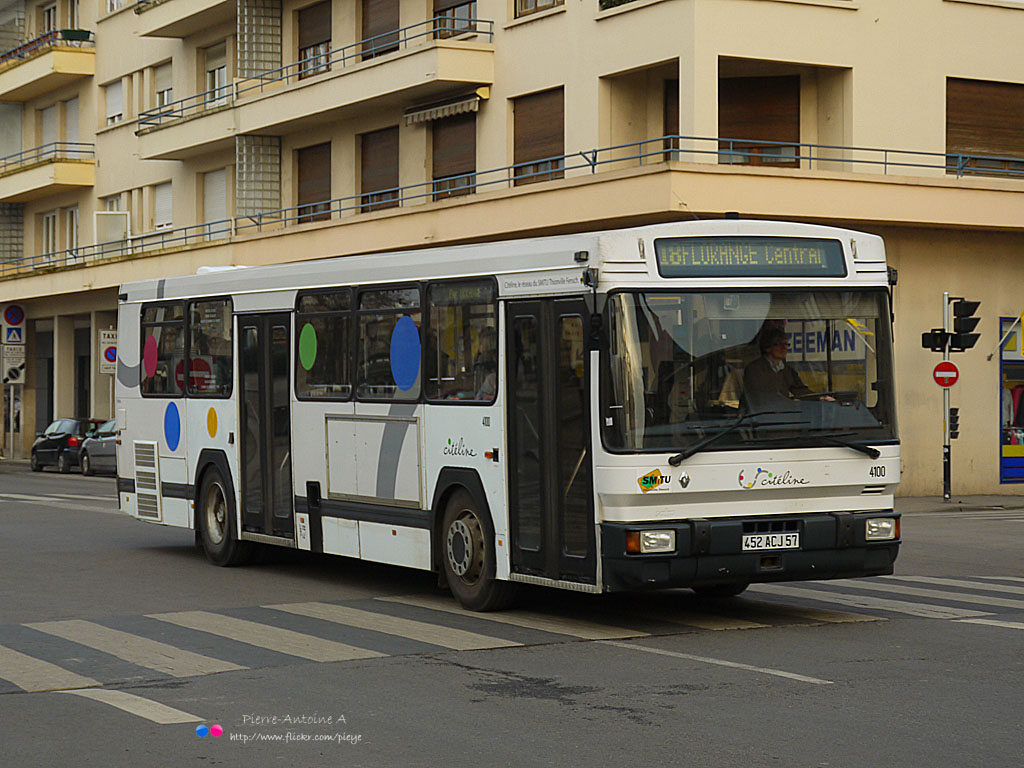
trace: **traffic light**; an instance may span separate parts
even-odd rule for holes
[[[959,432],[959,409],[955,407],[949,407],[949,427],[950,439],[957,439]]]
[[[950,351],[964,351],[973,347],[980,337],[980,333],[972,333],[980,321],[980,318],[974,316],[980,305],[981,301],[972,301],[959,298],[952,301],[953,328],[950,337]]]
[[[929,331],[922,333],[922,347],[935,352],[943,352],[945,348],[946,340],[949,334],[942,329],[933,329]]]

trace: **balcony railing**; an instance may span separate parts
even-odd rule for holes
[[[92,33],[88,30],[66,29],[64,30],[54,30],[12,49],[0,54],[0,66],[16,60],[29,58],[45,48],[57,46],[84,47],[94,47],[94,42],[91,38]]]
[[[245,96],[260,93],[269,88],[304,80],[333,69],[342,68],[400,49],[420,40],[437,40],[472,34],[482,36],[490,43],[493,39],[493,21],[440,15],[429,20],[365,39],[339,49],[327,52],[319,52],[305,59],[220,87],[141,112],[137,120],[139,128],[159,125],[231,103]]]
[[[0,174],[6,174],[25,167],[48,161],[71,160],[94,160],[95,152],[94,144],[79,142],[51,142],[46,144],[0,158]]]
[[[242,234],[333,219],[395,207],[469,196],[481,191],[500,190],[572,175],[574,171],[591,172],[669,161],[703,161],[712,166],[742,166],[763,155],[762,146],[773,142],[669,135],[636,142],[578,152],[387,189],[367,191],[360,194],[195,225],[157,231],[120,240],[0,262],[0,277],[22,274],[36,268],[82,266],[99,259],[134,255],[180,246],[193,245]],[[1024,181],[1024,159],[816,144],[779,143],[786,150],[775,153],[799,161],[802,170],[866,170],[873,174],[912,173],[926,169],[959,178],[980,173],[993,176]],[[801,173],[799,169],[785,168],[787,174]]]

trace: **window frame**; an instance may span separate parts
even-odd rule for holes
[[[442,398],[432,398],[427,395],[426,372],[426,347],[432,338],[433,330],[430,311],[434,306],[429,303],[420,310],[424,313],[421,347],[422,369],[424,374],[421,388],[424,403],[435,405],[448,405],[488,407],[496,403],[502,380],[502,357],[501,353],[502,345],[500,326],[501,320],[500,301],[497,278],[492,276],[478,276],[474,277],[462,277],[428,281],[424,283],[423,297],[429,301],[431,287],[460,283],[489,283],[493,290],[493,303],[496,339],[495,382],[495,391],[489,400],[450,400]]]
[[[355,399],[356,383],[356,360],[355,347],[358,334],[356,289],[351,286],[339,286],[330,288],[299,291],[296,296],[294,315],[294,372],[292,384],[296,400],[311,402],[350,402]],[[299,337],[301,333],[300,319],[318,316],[347,316],[350,322],[350,337],[346,345],[345,353],[348,357],[349,391],[345,397],[331,397],[300,394],[298,379],[301,362],[299,358]],[[324,296],[346,294],[349,298],[349,310],[331,310],[320,312],[302,312],[300,308],[302,299],[311,296]]]
[[[234,321],[235,315],[232,295],[216,295],[185,299],[163,300],[142,303],[139,316],[140,362],[139,393],[141,397],[155,399],[229,399],[233,396],[235,379],[237,368],[235,347],[236,343]],[[222,394],[192,393],[190,385],[191,376],[185,376],[181,393],[148,393],[143,390],[144,371],[141,367],[146,327],[177,324],[177,321],[161,323],[147,323],[144,319],[146,310],[152,308],[181,306],[183,314],[181,322],[184,344],[183,360],[186,364],[183,371],[187,372],[191,370],[191,339],[192,325],[190,321],[192,306],[197,303],[206,303],[215,301],[225,301],[231,306],[230,325],[231,373],[229,377],[229,386],[227,392]]]
[[[189,374],[184,383],[185,396],[191,399],[229,399],[233,396],[236,370],[236,362],[234,318],[235,318],[233,299],[231,295],[193,298],[185,301],[186,309],[184,320],[185,324],[185,359],[188,364],[185,369]],[[225,301],[230,309],[229,319],[231,372],[228,378],[228,387],[226,392],[221,394],[193,393],[191,385],[192,330],[191,316],[192,308],[195,304],[212,302]]]
[[[183,341],[183,361],[188,360],[187,302],[183,299],[161,301],[149,302],[141,304],[139,324],[140,328],[139,343],[140,362],[139,393],[142,398],[165,399],[181,399],[186,397],[186,391],[187,387],[183,386],[181,391],[177,393],[154,393],[146,392],[143,388],[143,382],[146,378],[143,359],[146,335],[145,328],[177,324],[177,321],[165,322],[145,322],[146,311],[151,308],[155,308],[180,306],[182,310],[181,330]]]
[[[425,291],[423,281],[363,285],[354,287],[353,315],[355,320],[353,337],[352,401],[366,403],[391,403],[416,404],[424,402],[424,384],[423,375],[424,355],[423,344],[425,321],[424,295]],[[371,309],[360,309],[361,298],[364,294],[392,290],[406,290],[415,289],[419,296],[418,310],[422,318],[418,328],[420,337],[419,390],[415,398],[378,397],[368,398],[359,396],[359,387],[363,383],[359,355],[361,348],[361,331],[360,316],[380,313],[381,310]],[[382,310],[385,312],[398,312],[398,310]]]

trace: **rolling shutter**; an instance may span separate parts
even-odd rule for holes
[[[475,172],[476,140],[476,113],[469,113],[432,122],[432,158],[434,179]]]
[[[77,143],[79,140],[79,103],[77,97],[64,102],[64,139],[66,142]]]
[[[564,98],[563,87],[514,99],[514,164],[534,163],[516,171],[516,175],[528,177],[517,180],[517,184],[563,177],[561,160],[545,163],[537,163],[542,159],[564,155]]]
[[[172,186],[170,182],[165,183],[154,186],[154,229],[168,228],[172,226],[173,213],[172,202]]]
[[[122,82],[118,80],[109,84],[105,87],[106,115],[108,124],[119,121],[123,115],[122,96]]]
[[[947,83],[946,116],[946,144],[948,153],[1024,158],[1024,85],[997,82],[948,78]]]
[[[298,33],[300,50],[331,40],[331,27],[332,23],[330,2],[323,2],[298,11]]]
[[[297,203],[300,207],[301,221],[310,221],[323,219],[329,216],[327,202],[331,197],[331,146],[329,142],[300,149],[296,152],[298,182],[297,189]],[[307,216],[304,214],[316,214]]]
[[[362,12],[363,59],[367,59],[397,49],[398,45],[398,36],[397,31],[400,25],[399,8],[399,0],[362,0]]]
[[[367,194],[384,190],[391,190],[397,187],[399,182],[398,162],[399,144],[399,133],[398,126],[361,135],[361,189],[364,194],[363,210],[374,210],[387,207],[392,207],[398,204],[396,192],[385,192],[373,195]]]
[[[777,77],[756,77],[724,78],[719,80],[719,137],[742,140],[734,143],[722,142],[720,148],[727,149],[731,148],[742,154],[731,155],[730,161],[735,163],[768,164],[775,166],[796,166],[796,149],[774,145],[760,145],[751,140],[800,143],[800,76],[781,76]]]
[[[226,175],[226,169],[206,173],[203,178],[204,196],[204,222],[210,222],[222,220],[227,218]]]
[[[57,140],[57,112],[56,105],[40,110],[41,136],[41,143],[43,146],[54,144]],[[49,146],[48,151],[52,151],[56,148]]]

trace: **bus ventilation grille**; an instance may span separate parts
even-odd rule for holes
[[[134,442],[137,513],[139,517],[154,520],[161,520],[161,498],[160,494],[159,469],[156,442],[138,442]]]
[[[862,491],[862,495],[879,495],[883,494],[885,490],[885,486],[878,485],[876,486],[865,486]]]

